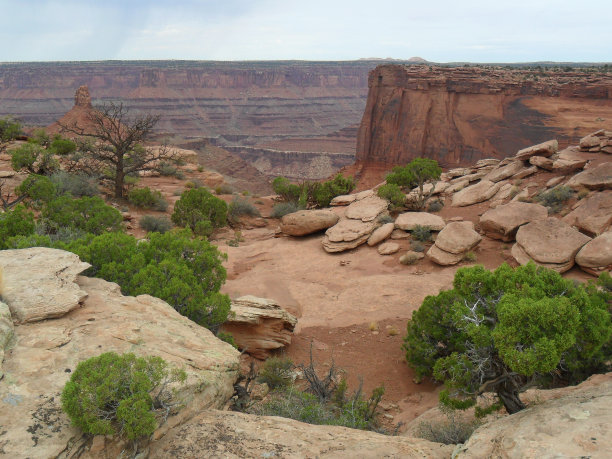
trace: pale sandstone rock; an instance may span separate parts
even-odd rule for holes
[[[529,198],[530,194],[529,187],[527,186],[517,194],[511,199],[511,202],[518,202],[523,200]]]
[[[13,340],[14,332],[14,327],[9,308],[6,304],[0,301],[0,380],[3,378],[2,365],[4,358],[5,350]]]
[[[474,224],[470,221],[465,221],[463,222],[451,222],[439,233],[435,241],[435,245],[442,250],[454,254],[463,254],[479,244],[482,238],[474,229]]]
[[[454,183],[449,184],[449,186],[445,191],[447,194],[452,193],[454,193],[463,189],[468,186],[470,184],[469,180],[461,178],[461,180]]]
[[[521,179],[530,176],[534,174],[538,171],[538,169],[535,165],[531,167],[525,168],[520,171],[512,176],[511,178],[514,179]]]
[[[337,224],[327,230],[322,242],[324,249],[328,252],[339,252],[351,249],[365,243],[376,226],[376,222],[370,221],[364,222],[360,220],[346,218],[342,218]]]
[[[50,318],[59,317],[78,307],[87,294],[74,282],[79,274],[91,266],[87,263],[81,262],[77,255],[56,249],[46,248],[32,248],[21,250],[8,250],[0,251],[0,266],[3,270],[4,284],[2,295],[4,301],[10,308],[13,320],[17,323],[33,322]]]
[[[489,170],[481,169],[477,171],[477,172],[463,176],[458,177],[450,181],[451,186],[452,185],[461,182],[466,181],[470,182],[470,183],[478,180],[484,177],[488,174]]]
[[[455,207],[469,206],[489,199],[497,193],[497,191],[501,188],[502,184],[483,179],[479,183],[472,185],[457,192],[453,195],[451,205]]]
[[[548,212],[546,208],[538,204],[519,202],[512,202],[505,205],[502,205],[488,211],[480,217],[480,226],[487,236],[505,241],[509,241],[513,240],[517,230],[520,226],[533,221],[547,218]]]
[[[283,216],[281,220],[281,231],[286,234],[293,236],[301,236],[311,234],[328,228],[336,224],[339,220],[339,216],[332,211],[323,209],[319,210],[303,210]]]
[[[374,195],[374,190],[366,190],[361,192],[353,194],[347,195],[341,195],[333,198],[329,205],[333,206],[346,206],[352,203]]]
[[[521,171],[524,167],[522,161],[513,161],[508,164],[497,168],[488,173],[483,179],[492,182],[498,182],[504,179],[508,178]]]
[[[273,300],[248,295],[237,298],[231,302],[231,311],[226,322],[222,326],[223,331],[231,333],[240,349],[254,357],[263,360],[269,356],[270,351],[281,348],[290,344],[294,328],[297,323],[297,318],[283,309],[278,303]]]
[[[527,254],[535,261],[541,263],[552,263],[561,264],[573,262],[575,256],[582,246],[591,240],[588,236],[584,235],[561,220],[552,217],[546,219],[533,221],[519,228],[516,235],[516,241]]]
[[[307,424],[286,418],[250,415],[233,412],[209,410],[201,414],[187,424],[176,429],[162,440],[150,446],[150,459],[173,457],[204,457],[214,459],[226,459],[274,457],[290,459],[317,458],[420,458],[445,459],[450,457],[454,447],[431,442],[421,439],[382,435],[377,433],[336,426],[322,426]]]
[[[510,197],[512,193],[514,186],[510,183],[506,183],[500,187],[498,191],[491,199],[492,201],[503,200],[504,200]]]
[[[608,231],[598,236],[583,246],[577,254],[575,258],[576,263],[582,267],[593,268],[600,268],[604,269],[612,265],[612,231]]]
[[[396,243],[392,242],[388,242],[381,244],[378,248],[378,253],[381,255],[390,255],[395,253],[399,251],[400,247],[400,245]]]
[[[563,218],[565,222],[583,231],[593,235],[602,234],[612,223],[612,190],[607,190],[602,192],[597,192],[583,200],[577,208]]]
[[[394,229],[391,234],[390,238],[393,240],[404,239],[410,238],[411,237],[410,233],[403,230],[398,229]]]
[[[555,172],[562,172],[567,173],[576,171],[580,170],[584,168],[588,161],[589,160],[568,160],[560,158],[554,161],[552,171]]]
[[[349,219],[360,220],[364,222],[369,222],[374,220],[387,209],[388,205],[387,201],[377,196],[370,196],[354,202],[347,207],[345,217]]]
[[[612,449],[612,412],[609,408],[612,404],[612,378],[607,374],[601,378],[593,379],[573,388],[566,388],[573,390],[560,398],[541,402],[517,413],[485,424],[477,429],[470,438],[456,453],[456,459],[480,459],[501,457],[510,459],[529,458],[608,458]],[[591,381],[598,381],[596,385]]]
[[[453,265],[459,263],[463,258],[463,254],[453,254],[442,250],[434,244],[430,248],[427,252],[427,257],[436,263],[443,266]]]
[[[10,178],[15,176],[16,174],[16,172],[12,171],[0,171],[0,179],[6,178]]]
[[[532,156],[529,160],[530,164],[533,164],[531,165],[550,171],[554,170],[553,169],[553,160],[540,156]]]
[[[373,246],[381,242],[390,237],[395,227],[394,223],[386,223],[381,226],[372,232],[367,241],[368,246]]]
[[[573,188],[585,187],[589,189],[596,190],[612,189],[612,162],[607,162],[595,167],[592,167],[574,176],[568,181],[567,185]]]
[[[549,188],[553,187],[561,183],[565,178],[564,176],[560,176],[558,177],[554,177],[547,181],[546,183],[546,187]]]
[[[558,151],[558,140],[551,140],[542,143],[519,150],[515,156],[518,159],[525,160],[536,155],[544,157],[548,157],[552,155]]]
[[[439,231],[443,229],[445,225],[444,219],[440,216],[424,212],[407,212],[401,214],[396,218],[395,223],[396,228],[409,231],[414,229],[417,225],[429,227],[432,231]]]
[[[472,173],[472,169],[468,168],[455,168],[446,172],[446,176],[449,178],[453,178],[470,174]]]
[[[67,416],[63,413],[59,396],[65,384],[78,362],[108,351],[120,353],[133,352],[140,356],[156,355],[166,360],[171,367],[184,369],[188,375],[185,384],[177,387],[177,400],[183,401],[183,408],[154,433],[160,439],[170,429],[208,408],[221,408],[233,394],[233,385],[239,373],[238,352],[232,346],[219,340],[208,330],[183,317],[165,302],[147,295],[132,297],[122,296],[117,285],[103,280],[78,277],[78,285],[87,295],[82,307],[71,311],[60,318],[15,326],[15,344],[5,358],[3,369],[5,376],[0,382],[0,424],[6,432],[2,437],[3,454],[7,457],[43,458],[68,456],[76,451],[84,438],[79,429],[71,425]],[[105,447],[111,452],[117,440],[107,439]],[[29,274],[25,272],[20,275],[26,279]]]
[[[492,158],[488,158],[479,160],[475,163],[475,167],[481,169],[479,168],[491,166],[495,166],[499,164],[500,160]]]
[[[536,264],[556,271],[562,273],[572,268],[574,264],[574,260],[569,261],[564,263],[547,263],[539,262],[531,258],[519,244],[515,243],[511,249],[511,254],[518,263],[522,265],[526,265],[527,263],[532,262]]]
[[[580,140],[580,141],[579,145],[581,149],[589,149],[600,145],[600,138],[594,135],[589,135],[584,137]]]

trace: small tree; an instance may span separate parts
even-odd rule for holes
[[[427,200],[431,195],[436,182],[441,176],[442,170],[436,161],[428,158],[416,158],[407,165],[403,167],[395,167],[392,171],[386,178],[387,183],[395,184],[401,187],[408,188],[418,187],[417,195],[415,205],[419,210],[424,207]],[[426,183],[431,183],[431,189],[426,191],[424,187]]]
[[[209,236],[214,229],[224,226],[227,221],[228,206],[224,201],[214,196],[207,190],[203,188],[189,189],[182,193],[181,198],[176,202],[172,216],[172,221],[177,225],[190,228],[195,234]]]
[[[108,205],[99,197],[84,197],[75,199],[68,195],[63,195],[47,203],[42,210],[42,216],[50,231],[54,232],[61,228],[70,228],[94,234],[100,234],[110,231],[120,231],[123,219],[121,213],[116,209]]]
[[[15,139],[21,134],[22,130],[21,124],[17,121],[9,117],[5,117],[0,119],[0,154],[4,151],[8,145],[8,142]]]
[[[35,229],[34,216],[31,212],[27,211],[23,205],[19,205],[11,211],[6,211],[0,214],[0,250],[9,248],[7,244],[9,238],[17,236],[27,236],[33,234]]]
[[[505,264],[491,272],[480,266],[459,269],[455,275],[454,288],[434,296],[428,296],[409,322],[404,347],[408,364],[415,369],[418,377],[431,376],[445,384],[446,389],[439,394],[442,405],[463,409],[475,404],[478,396],[486,392],[496,393],[500,401],[510,414],[525,408],[518,394],[531,385],[548,384],[556,376],[573,383],[595,372],[604,370],[611,357],[609,343],[612,327],[605,294],[591,287],[577,286],[554,271],[531,264],[513,269]]]
[[[111,173],[109,177],[113,184],[115,198],[122,198],[125,190],[125,180],[127,176],[158,169],[162,163],[178,163],[180,159],[178,152],[163,146],[157,149],[143,146],[144,142],[148,139],[159,119],[160,115],[148,115],[130,119],[128,109],[121,104],[110,103],[90,111],[87,118],[87,126],[71,125],[61,125],[62,129],[66,132],[93,139],[96,143],[89,143],[89,151],[79,159],[78,164],[72,167],[84,170],[92,168],[92,164],[101,165],[110,169]]]
[[[55,158],[53,152],[35,143],[27,143],[12,151],[11,166],[16,171],[25,171],[30,174],[43,175],[49,175],[59,168],[59,164]]]

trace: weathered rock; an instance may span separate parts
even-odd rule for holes
[[[521,179],[527,177],[536,173],[538,169],[536,166],[531,166],[533,167],[528,167],[523,169],[511,177],[513,179]]]
[[[254,357],[263,360],[269,356],[270,351],[281,348],[291,343],[292,334],[298,319],[283,309],[278,303],[273,300],[248,295],[237,298],[231,302],[231,312],[222,328],[225,332],[231,333],[239,348]]]
[[[526,186],[526,187],[514,196],[511,200],[511,202],[519,202],[529,198],[530,194],[530,191],[528,186]]]
[[[530,262],[533,262],[540,266],[557,271],[557,272],[562,273],[572,268],[574,264],[573,260],[563,263],[548,263],[540,262],[533,260],[517,242],[511,247],[511,254],[516,261],[521,265],[525,265]]]
[[[504,200],[510,197],[512,193],[514,186],[510,183],[506,183],[500,187],[498,191],[491,199],[491,201]]]
[[[381,255],[390,255],[395,253],[399,251],[400,247],[400,245],[394,242],[388,242],[381,244],[378,248],[378,253]]]
[[[374,195],[374,190],[365,190],[358,193],[347,195],[342,195],[334,197],[330,203],[331,206],[344,206],[348,205],[352,203]]]
[[[0,171],[0,179],[3,178],[10,178],[15,176],[17,172],[13,171]]]
[[[3,378],[2,365],[4,358],[5,350],[9,345],[13,339],[14,333],[14,326],[12,320],[10,311],[8,306],[0,300],[0,380]],[[1,280],[1,272],[0,274],[0,282]]]
[[[360,220],[364,222],[369,222],[374,220],[387,209],[388,205],[387,201],[377,196],[373,195],[354,202],[347,207],[345,217],[349,219]]]
[[[452,178],[464,176],[472,173],[472,169],[468,168],[455,168],[447,171],[446,174],[448,178]]]
[[[488,211],[480,217],[480,226],[487,236],[505,241],[509,241],[513,240],[519,227],[532,221],[544,219],[548,217],[548,212],[546,208],[538,204],[519,202],[512,202],[505,205],[502,205]]]
[[[515,157],[518,159],[525,160],[532,157],[536,155],[543,157],[548,157],[552,155],[558,151],[558,144],[557,140],[550,140],[518,151]]]
[[[502,184],[483,179],[479,183],[472,185],[457,192],[453,195],[451,205],[457,207],[472,205],[486,200],[494,196],[501,187]]]
[[[561,220],[552,217],[546,219],[533,221],[520,227],[517,232],[516,237],[517,242],[527,255],[537,263],[542,264],[557,264],[564,265],[569,264],[570,268],[573,264],[575,255],[591,238],[581,233]]]
[[[454,254],[462,254],[470,250],[480,242],[482,238],[474,229],[474,224],[470,221],[465,221],[461,222],[451,222],[439,233],[434,244],[441,250]]]
[[[394,223],[386,223],[381,226],[372,232],[367,241],[368,246],[373,246],[383,241],[389,237],[393,231],[394,227],[395,227]]]
[[[456,459],[515,458],[608,458],[612,449],[612,412],[609,408],[612,404],[612,378],[607,374],[598,379],[598,385],[588,381],[576,387],[569,393],[559,398],[541,402],[517,413],[489,422],[477,429],[456,454]]]
[[[530,164],[533,164],[531,165],[550,171],[554,170],[553,169],[553,160],[540,156],[532,156],[529,160]]]
[[[328,252],[340,252],[354,248],[366,242],[372,232],[376,228],[376,223],[372,221],[364,221],[346,218],[342,218],[337,224],[327,230],[322,242],[324,249]]]
[[[524,166],[522,161],[513,161],[506,165],[493,170],[486,175],[483,179],[492,182],[498,182],[502,180],[510,177],[522,170]]]
[[[439,231],[443,229],[445,225],[444,219],[440,216],[424,212],[408,212],[398,215],[395,221],[395,227],[400,229],[409,231],[414,229],[417,225],[429,227],[432,231]]]
[[[103,280],[78,277],[78,285],[87,295],[82,307],[75,309],[56,319],[24,324],[15,327],[15,340],[10,352],[6,353],[3,368],[5,376],[0,382],[0,424],[5,432],[2,438],[3,453],[8,457],[23,457],[40,458],[57,457],[79,444],[82,434],[79,429],[73,426],[62,410],[59,394],[79,362],[104,352],[113,351],[119,353],[132,352],[140,356],[156,355],[165,359],[171,367],[184,369],[188,375],[185,384],[176,387],[178,391],[176,396],[183,404],[181,410],[156,431],[155,437],[159,438],[172,428],[208,408],[221,408],[233,394],[233,385],[239,373],[238,351],[215,337],[211,332],[179,314],[167,303],[147,295],[132,297],[122,296],[117,285]],[[20,273],[25,285],[31,273],[25,271]],[[5,280],[5,287],[19,278],[14,276]],[[107,439],[107,446],[115,441]]]
[[[560,176],[558,177],[554,177],[547,181],[546,183],[546,187],[549,188],[553,187],[561,183],[565,178],[564,176]]]
[[[461,177],[461,180],[450,184],[445,191],[447,192],[445,193],[454,193],[459,191],[463,189],[468,186],[469,186],[470,182],[470,181]]]
[[[23,250],[8,250],[0,251],[0,266],[3,270],[4,286],[2,290],[2,298],[10,308],[13,320],[17,323],[33,322],[50,318],[60,317],[73,309],[77,308],[87,295],[74,281],[79,274],[91,266],[87,263],[81,262],[77,255],[56,249],[46,248],[31,248]]]
[[[475,167],[480,169],[481,168],[490,166],[494,166],[498,165],[500,161],[499,159],[491,158],[488,158],[479,160],[475,163]]]
[[[463,258],[463,254],[455,254],[447,252],[441,249],[434,244],[430,248],[427,252],[426,256],[436,263],[443,266],[453,265],[459,263]]]
[[[406,239],[411,237],[410,233],[406,231],[398,229],[394,229],[391,234],[390,238],[394,240],[402,239]]]
[[[283,216],[281,220],[281,231],[286,234],[293,236],[301,236],[311,234],[328,228],[336,224],[339,220],[339,216],[331,210],[320,209],[322,210],[302,210]]]
[[[250,415],[234,412],[210,410],[202,413],[187,424],[178,428],[151,447],[151,459],[174,457],[204,457],[214,459],[232,459],[272,457],[287,458],[378,458],[382,457],[397,458],[421,458],[443,459],[450,457],[454,447],[431,442],[421,439],[382,435],[377,433],[336,426],[329,426],[306,424],[286,418]]]
[[[595,167],[592,167],[574,176],[568,181],[567,185],[573,188],[585,187],[589,189],[596,190],[612,189],[612,162],[607,162]]]
[[[576,263],[582,267],[601,269],[609,268],[612,263],[612,231],[608,231],[596,237],[583,246],[577,254],[575,258]]]
[[[580,141],[579,145],[581,149],[585,149],[588,150],[594,147],[596,147],[600,146],[600,141],[599,137],[593,135],[589,135],[584,137],[580,140]]]
[[[612,190],[607,190],[602,192],[597,192],[590,196],[584,199],[581,205],[564,217],[563,220],[569,224],[579,229],[592,235],[602,234],[612,223]]]
[[[553,161],[553,166],[552,171],[557,172],[569,173],[580,170],[584,168],[588,161],[589,160],[569,160],[560,158]]]

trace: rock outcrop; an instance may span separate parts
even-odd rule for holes
[[[227,321],[222,326],[223,331],[231,333],[239,348],[254,357],[262,360],[268,357],[271,351],[290,345],[293,331],[297,323],[297,318],[283,309],[278,303],[273,300],[248,295],[237,298],[231,302],[231,311]]]
[[[456,192],[453,196],[451,204],[452,206],[459,207],[467,206],[487,200],[494,196],[502,186],[502,182],[495,183],[491,181],[483,179],[476,184],[467,187]]]
[[[466,253],[479,244],[482,238],[475,230],[472,222],[467,221],[463,222],[449,222],[437,236],[435,242],[427,252],[427,256],[436,263],[444,266],[457,264],[461,261]]]
[[[425,212],[408,212],[398,215],[395,221],[395,227],[402,230],[409,231],[414,230],[416,226],[426,226],[433,231],[439,231],[443,229],[445,225],[444,219],[440,216]]]
[[[340,217],[335,213],[328,210],[322,209],[320,210],[302,210],[283,216],[281,220],[281,231],[286,234],[293,236],[303,236],[324,230],[336,224]]]
[[[567,184],[570,187],[578,189],[582,187],[593,190],[597,190],[612,189],[612,161],[603,163],[595,167],[590,168],[576,175],[569,180]]]
[[[519,227],[532,221],[544,219],[548,217],[548,212],[546,208],[538,204],[519,202],[512,202],[505,205],[502,205],[488,211],[480,217],[480,226],[485,235],[495,239],[500,239],[504,241],[509,241],[513,240]]]
[[[576,255],[575,260],[580,267],[594,274],[599,274],[599,271],[608,270],[612,269],[612,231],[608,231],[596,237],[583,246]]]
[[[612,223],[612,190],[607,190],[602,192],[596,192],[582,201],[579,206],[563,218],[567,223],[591,235],[598,235],[605,231]]]

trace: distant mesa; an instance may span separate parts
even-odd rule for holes
[[[430,62],[427,60],[417,56],[413,57],[412,56],[409,60],[408,58],[408,62],[415,63],[421,63],[425,64]]]

